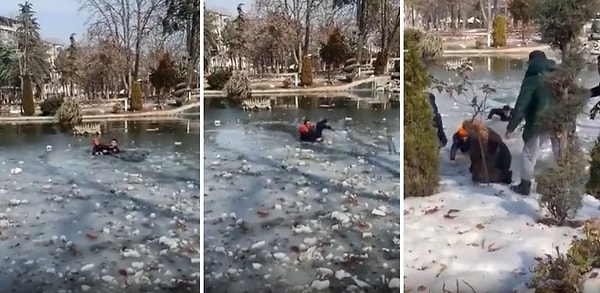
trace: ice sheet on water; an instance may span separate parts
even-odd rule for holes
[[[352,277],[375,286],[386,286],[390,279],[399,273],[398,258],[399,220],[399,178],[370,158],[382,158],[399,167],[399,157],[387,154],[387,149],[369,144],[363,147],[369,150],[364,153],[355,151],[365,143],[357,138],[376,140],[376,136],[368,134],[366,129],[356,130],[356,137],[342,134],[352,129],[339,128],[334,133],[325,131],[326,143],[308,144],[299,143],[294,133],[278,130],[283,128],[246,125],[242,126],[228,125],[210,133],[205,146],[205,253],[205,287],[217,291],[236,292],[274,290],[294,288],[325,287],[341,290],[356,284]],[[351,270],[352,274],[339,280],[330,275],[317,280],[317,267],[330,271]],[[385,210],[385,216],[371,214],[374,208]],[[332,215],[343,215],[347,221],[341,221]]]
[[[175,152],[171,147],[154,146],[153,151],[145,161],[133,163],[114,158],[90,156],[89,147],[74,143],[72,147],[56,147],[50,152],[46,151],[45,144],[35,147],[5,148],[0,166],[0,209],[7,225],[0,227],[0,252],[4,256],[3,267],[7,268],[0,279],[0,287],[7,289],[12,288],[33,292],[37,290],[57,293],[60,288],[79,292],[83,286],[94,292],[117,292],[127,282],[134,288],[162,292],[173,286],[198,288],[198,266],[189,260],[198,258],[199,208],[198,151]],[[161,237],[175,240],[178,245],[165,244]],[[15,168],[22,168],[22,173],[9,172]]]

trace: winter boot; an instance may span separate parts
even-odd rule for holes
[[[521,179],[521,182],[517,185],[510,186],[512,191],[521,195],[525,195],[526,196],[530,194],[531,190],[531,181],[529,181]]]

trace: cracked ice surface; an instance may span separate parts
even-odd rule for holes
[[[93,157],[89,155],[90,138],[80,138],[55,133],[49,125],[0,126],[0,249],[1,253],[0,286],[2,292],[122,292],[129,290],[145,290],[149,292],[168,292],[174,288],[198,291],[199,267],[199,179],[199,157],[199,133],[187,133],[185,124],[129,122],[126,134],[121,123],[110,123],[104,140],[117,137],[122,148],[128,149],[140,147],[151,151],[146,160],[138,163],[127,162],[111,157]]]
[[[391,135],[398,141],[399,135],[399,110],[379,111],[360,110],[347,112],[343,110],[325,111],[314,109],[310,118],[327,117],[336,132],[325,131],[326,142],[322,144],[301,144],[296,140],[295,129],[299,119],[306,114],[279,110],[249,114],[226,110],[211,110],[205,118],[205,261],[204,266],[205,292],[311,292],[315,291],[338,292],[385,292],[390,287],[399,292],[399,238],[400,230],[399,154],[390,155],[386,144],[382,139],[383,128],[387,126]]]

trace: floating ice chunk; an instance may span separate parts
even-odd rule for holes
[[[254,250],[258,249],[262,247],[267,243],[263,240],[264,241],[260,241],[255,243],[251,245],[250,249]]]
[[[51,145],[47,145],[46,147],[46,151],[49,152],[53,150],[53,147]]]
[[[179,244],[178,240],[173,238],[170,238],[165,236],[161,236],[159,239],[159,243],[161,244],[169,247],[169,249],[174,249],[178,248]]]
[[[335,211],[331,213],[331,218],[339,221],[342,223],[346,223],[350,221],[350,217],[344,213],[343,212]]]
[[[16,168],[11,168],[10,171],[11,174],[18,174],[22,173],[22,169],[18,167],[14,167]]]
[[[374,215],[381,216],[386,216],[386,213],[385,212],[378,209],[373,209],[371,213]]]
[[[288,256],[285,253],[281,252],[277,252],[273,254],[273,257],[278,260],[283,261],[288,261],[290,260]]]
[[[218,127],[219,126],[221,125],[221,121],[219,120],[215,120],[214,123],[214,125]]]
[[[400,289],[400,278],[393,278],[389,281],[388,286],[388,288],[392,289],[396,288]]]
[[[348,277],[352,277],[350,276],[352,275],[343,270],[339,270],[335,272],[335,278],[339,280],[341,280]]]
[[[90,263],[91,264],[87,264],[81,267],[80,271],[85,272],[85,271],[89,271],[93,269],[95,265]]]
[[[115,278],[109,275],[105,275],[101,277],[102,280],[108,283],[114,284],[117,283]]]
[[[140,254],[137,250],[133,249],[125,249],[125,250],[121,252],[121,256],[125,257],[126,258],[138,258],[142,256]]]
[[[321,281],[319,280],[314,280],[311,285],[311,288],[318,291],[324,290],[330,287],[330,281],[328,280]]]
[[[174,144],[174,145],[178,146],[182,144],[182,142],[175,141]]]
[[[309,226],[303,225],[298,225],[292,228],[293,232],[299,234],[306,233],[310,233],[314,232],[312,230]]]

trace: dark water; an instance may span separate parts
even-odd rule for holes
[[[294,132],[296,125],[305,118],[315,121],[325,118],[335,127],[340,128],[350,127],[359,130],[366,130],[370,128],[379,128],[386,127],[390,131],[399,135],[400,127],[399,119],[400,115],[399,103],[388,103],[385,108],[380,104],[369,104],[369,99],[356,100],[350,97],[340,96],[332,97],[298,97],[298,108],[295,107],[295,97],[278,97],[276,105],[272,111],[245,112],[238,109],[223,106],[222,99],[206,99],[205,118],[205,130],[210,131],[226,125],[239,124],[245,124],[264,121],[275,122],[267,128],[273,131]],[[220,126],[215,126],[215,121],[220,121]]]
[[[186,153],[199,151],[199,144],[200,126],[198,121],[181,119],[156,122],[152,121],[118,121],[101,123],[103,131],[102,140],[106,142],[112,138],[117,138],[122,148],[134,147],[155,148],[173,147],[175,141],[182,142],[177,150]],[[46,145],[52,145],[55,150],[67,147],[69,144],[73,147],[91,145],[91,136],[74,136],[69,133],[61,132],[58,128],[51,124],[0,124],[0,150],[9,150],[13,149],[26,150],[34,150],[45,149]]]

